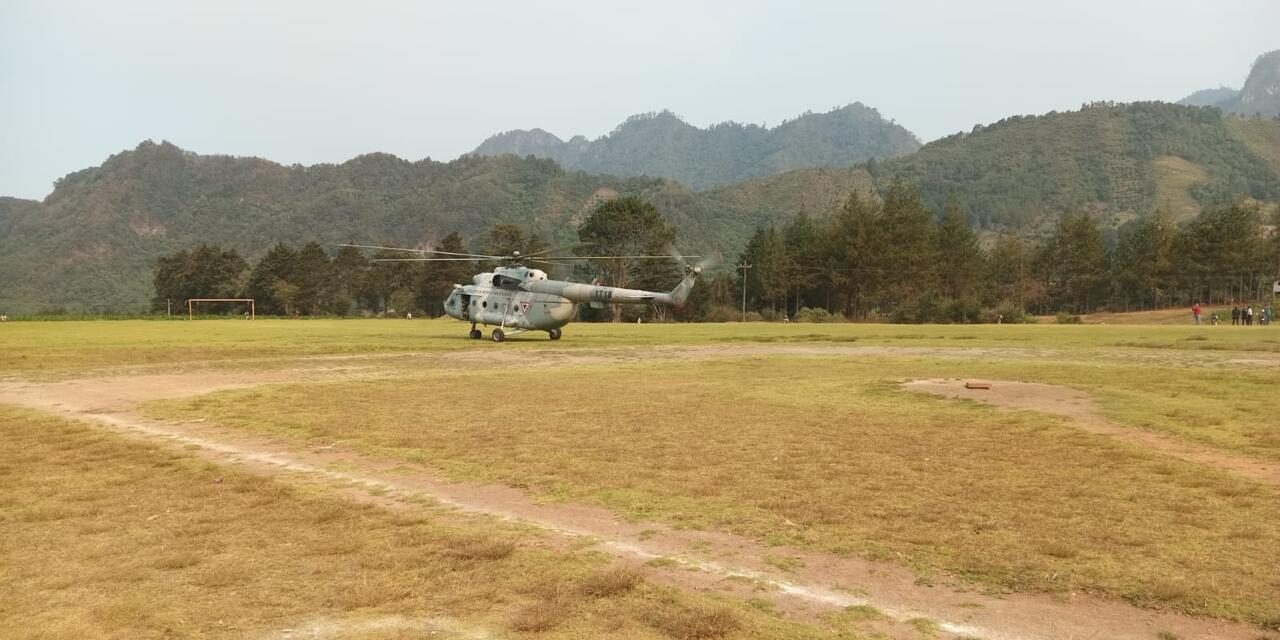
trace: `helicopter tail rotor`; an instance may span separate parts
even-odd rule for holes
[[[687,276],[691,274],[695,276],[700,274],[704,271],[715,269],[723,262],[723,258],[719,251],[714,251],[704,257],[696,264],[690,265],[682,254],[672,245],[668,247],[668,252],[681,268],[683,274]]]
[[[682,280],[670,294],[672,301],[678,309],[683,307],[687,300],[698,277],[705,270],[715,269],[722,261],[722,256],[718,251],[712,252],[701,259],[698,263],[691,265],[684,258],[672,245],[668,251],[681,267],[683,274]]]

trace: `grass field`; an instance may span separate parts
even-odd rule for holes
[[[466,339],[466,325],[452,320],[264,320],[249,320],[168,321],[10,322],[0,327],[0,374],[82,375],[86,369],[149,364],[179,366],[244,359],[292,356],[354,355],[472,350],[480,346]],[[1186,350],[1224,350],[1248,352],[1280,352],[1280,335],[1263,328],[1189,327],[1189,312],[1156,312],[1155,321],[1183,326],[1120,325],[1106,331],[1081,331],[1079,327],[1052,325],[979,325],[783,324],[775,323],[640,325],[570,324],[565,339],[552,345],[559,349],[741,344],[837,344],[926,346],[1028,347],[1077,350],[1134,347]],[[528,333],[510,340],[500,347],[508,352],[548,347],[545,333]],[[1106,314],[1119,320],[1123,314]]]
[[[1069,379],[1082,372],[1093,385],[1153,382],[1137,403],[1117,400],[1117,414],[1166,426],[1172,406],[1200,406],[1197,398],[1170,399],[1160,388],[1180,381],[1134,375],[1130,367],[1091,376],[1093,368],[937,361],[925,359],[774,357],[734,361],[583,366],[521,375],[508,381],[491,371],[223,392],[194,400],[156,402],[148,413],[170,419],[207,419],[314,444],[346,439],[371,454],[436,465],[455,478],[502,482],[554,499],[596,502],[636,519],[656,519],[679,526],[733,531],[768,541],[881,558],[902,557],[924,573],[940,571],[1003,590],[1098,591],[1138,602],[1172,605],[1192,612],[1257,620],[1280,619],[1280,593],[1273,571],[1280,561],[1280,492],[1074,430],[1057,420],[910,395],[897,389],[896,380],[963,374],[1016,379]],[[532,405],[484,400],[492,395],[537,398]],[[1252,406],[1263,406],[1268,395],[1264,384],[1246,388],[1261,395]],[[1268,453],[1280,454],[1273,430]],[[1177,388],[1197,389],[1198,376]]]
[[[546,638],[833,637],[846,631],[837,624],[823,631],[786,622],[739,604],[686,595],[647,583],[631,567],[610,565],[603,556],[550,550],[526,529],[465,522],[426,509],[409,513],[363,505],[198,460],[187,454],[134,443],[83,425],[0,407],[0,478],[5,488],[0,509],[0,638],[336,637],[393,639],[509,636]],[[298,635],[278,635],[287,628]]]
[[[886,325],[570,325],[560,343],[532,333],[501,344],[465,340],[462,323],[434,321],[230,321],[13,323],[0,327],[0,360],[10,378],[37,382],[167,371],[195,377],[203,372],[306,371],[308,367],[356,362],[360,368],[334,378],[273,378],[274,384],[148,402],[136,410],[155,421],[217,425],[304,452],[340,444],[366,459],[431,468],[452,480],[503,484],[552,503],[600,505],[628,520],[737,535],[780,550],[767,560],[781,571],[796,570],[788,548],[835,558],[863,558],[912,571],[921,579],[989,593],[1086,594],[1151,609],[1248,622],[1262,639],[1280,628],[1280,487],[1146,448],[1138,442],[1082,430],[1065,417],[908,393],[900,383],[922,378],[976,378],[1062,385],[1088,393],[1109,424],[1244,461],[1280,462],[1280,433],[1272,400],[1280,372],[1280,329],[1127,325],[890,326]],[[519,634],[536,630],[513,622],[550,597],[531,584],[555,584],[574,597],[560,603],[548,637],[589,637],[609,628],[637,637],[867,636],[856,610],[803,625],[754,601],[711,600],[640,582],[605,598],[585,597],[579,585],[610,569],[599,554],[555,550],[519,528],[471,529],[434,511],[416,518],[279,480],[263,483],[168,450],[130,444],[32,413],[6,410],[0,417],[7,439],[22,444],[0,455],[0,477],[20,479],[0,503],[5,569],[11,584],[40,580],[35,595],[0,604],[0,619],[36,614],[40,602],[85,603],[63,621],[72,632],[174,628],[231,636],[206,624],[216,607],[249,607],[253,628],[277,628],[309,609],[446,620]],[[422,572],[393,561],[406,526],[433,561]],[[287,559],[278,543],[298,549],[329,546],[346,541],[331,567]],[[271,567],[224,593],[200,576],[247,565]],[[454,543],[509,549],[496,560],[449,565]],[[326,586],[306,595],[262,596],[301,574]],[[342,605],[353,570],[363,576],[372,605]],[[699,636],[657,620],[668,608],[691,625],[728,625]],[[154,532],[130,503],[178,522]],[[235,526],[214,532],[210,509]],[[937,631],[921,620],[910,633],[924,638]],[[460,586],[458,571],[491,592]],[[314,512],[343,514],[317,523]],[[161,622],[134,616],[154,609]],[[77,575],[104,582],[78,586]]]

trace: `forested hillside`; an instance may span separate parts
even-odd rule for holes
[[[1017,116],[935,141],[909,156],[880,163],[873,171],[882,190],[894,176],[917,182],[926,204],[938,211],[948,199],[955,198],[970,220],[985,228],[1048,227],[1062,212],[1085,211],[1099,216],[1107,226],[1117,227],[1135,215],[1166,207],[1176,220],[1191,218],[1202,205],[1222,203],[1242,195],[1261,200],[1275,200],[1280,194],[1280,180],[1275,169],[1257,151],[1266,147],[1263,135],[1280,125],[1274,121],[1261,122],[1253,129],[1235,126],[1217,108],[1151,103],[1117,104],[1099,102],[1071,112],[1053,112],[1040,116]]]
[[[475,155],[491,156],[504,154],[527,155],[554,160],[566,168],[613,175],[666,177],[699,189],[810,167],[846,167],[874,158],[894,157],[910,153],[921,146],[915,136],[904,128],[883,118],[875,109],[856,103],[823,114],[807,113],[773,128],[729,122],[702,129],[692,126],[668,111],[633,116],[610,133],[592,142],[579,135],[566,142],[541,129],[511,131],[491,137],[474,150]]]
[[[44,203],[5,198],[0,206],[0,311],[19,314],[58,304],[72,309],[144,310],[151,295],[150,273],[155,258],[201,242],[220,244],[254,260],[275,243],[385,243],[400,246],[429,246],[456,231],[475,248],[484,245],[482,234],[496,223],[512,223],[552,241],[576,241],[573,229],[600,199],[633,193],[652,201],[678,230],[681,246],[693,250],[716,246],[735,251],[744,244],[754,228],[782,212],[829,210],[853,189],[870,184],[865,173],[855,169],[805,171],[701,193],[662,179],[609,177],[564,170],[551,161],[508,156],[492,158],[468,157],[446,163],[425,160],[412,163],[386,154],[365,155],[339,165],[284,166],[261,159],[197,155],[167,143],[145,142],[135,149],[111,156],[103,165],[63,177]]]
[[[688,252],[717,247],[730,256],[745,246],[757,227],[784,224],[802,211],[821,219],[855,191],[883,193],[896,176],[917,184],[925,206],[937,214],[950,199],[969,222],[983,231],[1017,231],[1032,239],[1047,236],[1063,213],[1090,213],[1109,238],[1123,225],[1150,211],[1164,210],[1174,222],[1191,219],[1206,205],[1223,204],[1243,196],[1273,203],[1280,199],[1280,120],[1224,117],[1218,109],[1142,103],[1091,105],[1079,111],[1009,119],[931,143],[909,156],[838,168],[802,169],[701,191],[662,178],[618,177],[566,170],[550,160],[512,156],[469,156],[450,162],[408,161],[384,154],[368,154],[338,165],[284,166],[263,159],[197,155],[170,144],[145,143],[109,158],[103,165],[64,176],[44,203],[0,197],[0,312],[22,313],[57,304],[77,309],[139,310],[151,299],[150,274],[155,258],[202,242],[222,245],[253,261],[278,241],[291,244],[353,242],[425,247],[456,231],[470,247],[483,247],[487,230],[497,223],[515,224],[552,242],[575,241],[574,229],[598,202],[620,195],[635,195],[650,201],[677,231],[680,246]]]

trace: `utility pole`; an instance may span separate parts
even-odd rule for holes
[[[746,301],[747,286],[746,271],[754,266],[745,262],[745,260],[736,267],[742,271],[742,322],[746,322]]]

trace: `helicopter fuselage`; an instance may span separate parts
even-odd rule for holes
[[[543,271],[522,266],[498,267],[491,272],[474,275],[472,284],[456,286],[444,302],[446,315],[477,325],[495,326],[504,331],[509,329],[548,331],[555,340],[559,338],[559,329],[572,320],[578,303],[588,303],[598,307],[608,304],[656,304],[679,307],[683,304],[699,272],[690,270],[674,291],[666,293],[554,280],[549,280]],[[480,336],[473,328],[472,338]]]
[[[472,284],[456,286],[444,303],[445,314],[457,319],[483,325],[526,330],[547,330],[558,329],[572,320],[576,303],[564,297],[548,293],[539,293],[523,289],[518,285],[534,280],[546,281],[546,275],[539,270],[520,267],[507,267],[474,276]]]

